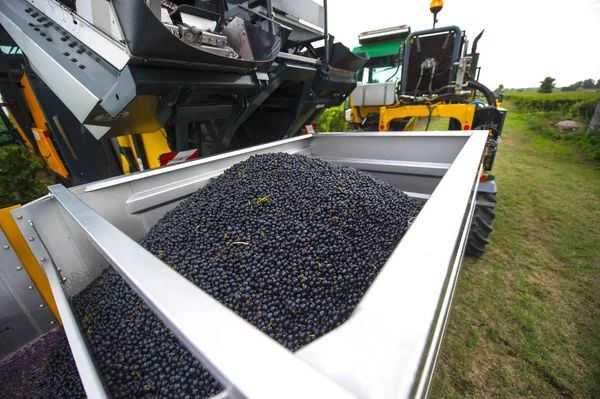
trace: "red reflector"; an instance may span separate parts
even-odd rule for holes
[[[318,124],[311,124],[309,125],[305,125],[305,127],[303,129],[303,133],[304,135],[308,134],[312,134],[316,133],[317,125]]]
[[[48,132],[45,130],[43,132],[44,137],[48,138],[49,136]]]
[[[193,149],[191,150],[161,154],[159,157],[159,162],[161,166],[164,166],[176,164],[189,160],[193,159],[198,158],[199,154],[198,149]]]
[[[464,125],[463,128],[463,130],[470,130],[470,126],[468,125]]]
[[[380,125],[380,130],[384,130],[385,129],[385,125],[381,124],[383,125]]]

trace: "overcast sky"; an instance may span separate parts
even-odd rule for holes
[[[481,56],[479,65],[482,69],[480,81],[493,90],[501,83],[507,88],[536,87],[545,76],[556,77],[556,85],[560,87],[589,78],[600,80],[600,0],[506,0],[502,1],[480,0],[446,0],[443,10],[438,16],[438,26],[455,25],[466,31],[469,39],[473,40],[481,30],[485,32],[478,46]],[[430,0],[328,0],[329,20],[329,31],[340,41],[352,49],[358,44],[358,33],[370,30],[404,24],[410,25],[413,31],[432,28],[432,15],[429,10]]]

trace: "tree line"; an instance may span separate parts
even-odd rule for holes
[[[583,81],[579,81],[573,84],[561,88],[561,91],[565,92],[572,91],[576,91],[580,89],[592,89],[596,88],[600,89],[600,79],[596,81],[590,78]],[[542,81],[540,83],[540,88],[537,92],[544,93],[551,93],[555,86],[555,79],[551,77],[547,77]]]
[[[561,87],[559,91],[566,92],[575,91],[587,89],[586,90],[600,89],[600,78],[596,81],[590,78],[582,81],[578,81],[568,86]],[[549,93],[553,92],[554,88],[556,87],[555,82],[556,79],[551,77],[547,77],[540,82],[540,86],[537,92],[544,93]],[[501,93],[505,90],[505,86],[501,84],[494,91],[495,94]],[[527,89],[507,89],[512,90],[519,92],[523,92]]]
[[[599,78],[596,82],[592,79],[587,79],[583,81],[579,81],[568,86],[563,87],[562,86],[561,91],[576,91],[579,89],[591,89],[596,88],[600,89],[600,80]]]

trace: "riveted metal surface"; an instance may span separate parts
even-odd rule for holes
[[[75,295],[101,273],[108,264],[98,253],[84,236],[81,228],[64,218],[64,210],[57,209],[49,196],[47,196],[35,201],[36,207],[25,206],[11,213],[24,217],[16,222],[24,237],[35,238],[26,241],[41,267],[45,267],[49,264],[57,270],[60,269],[60,274],[66,279],[63,285],[68,295]],[[31,225],[30,221],[35,225],[36,229]],[[95,265],[93,267],[87,266],[91,264]]]
[[[27,57],[30,67],[41,79],[58,99],[71,111],[78,121],[87,125],[102,126],[110,129],[90,128],[92,134],[113,129],[115,131],[128,130],[134,133],[151,132],[159,129],[153,113],[143,114],[141,108],[151,109],[157,100],[154,96],[138,96],[134,101],[122,93],[114,93],[111,89],[115,86],[121,89],[132,83],[124,68],[124,64],[120,60],[118,69],[104,59],[105,56],[113,58],[114,52],[121,52],[125,59],[130,59],[122,46],[99,32],[95,28],[66,10],[55,0],[31,1],[53,15],[49,17],[25,0],[0,0],[0,23]],[[123,101],[117,103],[118,109],[105,109],[104,104],[110,104],[109,97],[119,99],[121,94]],[[102,44],[97,48],[103,52],[98,53],[77,37],[90,39],[92,44]],[[60,24],[71,25],[72,22],[79,27],[74,30],[77,36]]]
[[[3,230],[0,227],[0,247],[8,247],[0,251],[0,360],[23,346],[31,340],[45,333],[55,327],[56,320],[47,306],[39,292],[35,289],[33,282],[10,244]]]
[[[92,92],[88,87],[95,87],[100,88],[98,84],[87,86],[77,78],[83,79],[87,73],[77,67],[76,63],[69,60],[55,45],[59,43],[65,44],[59,39],[48,42],[42,38],[38,32],[42,32],[41,28],[32,32],[36,27],[27,25],[27,21],[16,12],[22,12],[24,5],[21,1],[12,4],[9,0],[0,0],[0,22],[11,37],[27,56],[29,61],[38,74],[60,99],[73,113],[79,121],[84,121],[88,115],[98,103],[100,97]]]
[[[22,235],[10,212],[12,210],[17,210],[21,208],[17,204],[16,206],[0,209],[0,226],[3,230],[10,244],[7,244],[16,254],[32,280],[34,284],[31,288],[36,288],[40,293],[55,317],[60,323],[60,317],[53,297],[52,292],[43,269],[39,266],[38,262],[30,250],[26,240]],[[21,220],[22,216],[18,214],[16,220]]]
[[[125,49],[125,46],[115,39],[122,39],[119,34],[117,38],[111,37],[104,32],[75,13],[72,12],[58,2],[51,0],[41,1],[27,0],[30,5],[34,6],[62,28],[66,32],[73,36],[79,41],[87,46],[100,55],[116,69],[120,70],[129,62],[129,57]]]

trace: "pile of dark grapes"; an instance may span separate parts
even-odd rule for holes
[[[220,177],[169,212],[154,226],[140,244],[202,289],[289,349],[294,351],[334,328],[347,319],[407,229],[409,220],[419,212],[421,204],[380,179],[352,168],[336,166],[321,160],[305,156],[278,153],[255,156],[228,169]]]
[[[114,269],[109,267],[96,279],[78,295],[74,297],[72,301],[81,318],[81,322],[97,366],[109,390],[114,398],[134,398],[149,397],[161,398],[178,397],[208,398],[221,391],[222,387],[187,350]]]
[[[235,165],[170,211],[154,226],[140,244],[172,268],[290,350],[295,351],[338,326],[347,319],[407,229],[409,220],[419,212],[421,204],[380,179],[348,167],[341,167],[310,157],[277,153],[256,156]],[[144,397],[211,397],[223,388],[179,342],[118,274],[109,268],[73,300],[99,368],[112,395],[117,398]]]
[[[41,398],[76,398],[81,399],[86,397],[71,353],[67,339],[63,330],[59,327],[29,343],[24,347],[8,356],[0,361],[0,398],[7,398],[34,399]]]

